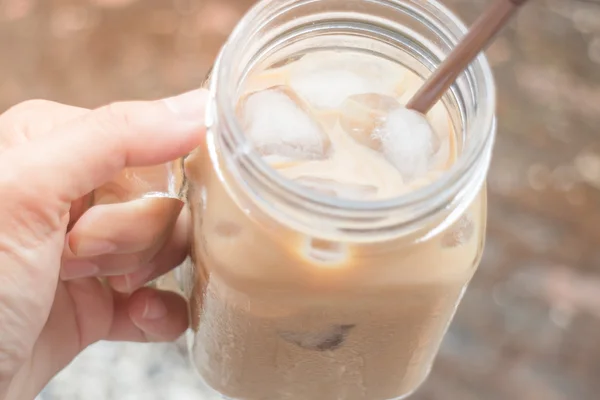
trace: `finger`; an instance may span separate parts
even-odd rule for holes
[[[188,318],[187,303],[182,297],[175,293],[167,291],[161,291],[150,288],[142,288],[128,297],[120,295],[115,302],[115,309],[112,326],[105,340],[122,341],[128,341],[151,342],[172,341],[178,338],[189,326]]]
[[[112,291],[97,279],[83,279],[64,283],[70,298],[76,314],[80,350],[91,344],[100,340],[131,341],[170,341],[179,337],[188,328],[188,319],[187,304],[183,298],[172,292],[164,292],[149,288],[143,288],[130,295],[125,295]],[[68,325],[64,314],[55,316],[65,329]],[[60,335],[61,330],[58,324],[56,324],[55,334]],[[65,305],[70,302],[65,301]]]
[[[119,292],[128,293],[136,290],[151,281],[167,273],[176,267],[182,264],[188,255],[190,246],[189,239],[189,212],[185,208],[176,225],[172,235],[161,250],[157,253],[151,261],[128,273],[122,273],[121,275],[111,276],[107,278],[109,285],[115,290]]]
[[[129,167],[123,170],[110,181],[87,195],[71,203],[68,231],[70,231],[84,213],[93,206],[105,204],[123,203],[148,197],[153,193],[161,193],[160,198],[165,201],[169,201],[165,195],[176,196],[176,192],[183,183],[183,175],[181,164],[183,159],[163,164],[145,167]]]
[[[170,291],[163,291],[147,288],[142,288],[134,293],[130,298],[128,308],[130,317],[133,322],[140,330],[144,332],[146,338],[150,341],[171,341],[176,339],[188,328],[189,324],[187,305],[186,301],[179,295]]]
[[[149,257],[142,253],[135,253],[133,254],[124,254],[120,255],[112,254],[104,255],[88,258],[76,258],[64,260],[61,268],[60,275],[61,280],[66,281],[91,277],[104,277],[120,275],[135,272],[148,262]]]
[[[135,241],[128,244],[130,250],[139,250],[139,251],[127,254],[108,254],[82,258],[74,255],[68,246],[64,249],[63,264],[61,271],[61,279],[66,280],[78,279],[93,276],[101,276],[110,277],[109,280],[116,290],[128,293],[138,288],[148,281],[167,272],[183,262],[188,253],[189,247],[189,211],[184,208],[177,219],[173,216],[172,221],[176,221],[173,228],[172,223],[163,229],[161,223],[149,227],[161,238],[156,242],[150,234],[147,239],[139,238]],[[118,233],[110,237],[111,243],[119,242]],[[95,233],[96,225],[88,224],[90,231]],[[163,233],[167,233],[166,238]]]
[[[25,148],[17,148],[6,159],[21,176],[27,176],[31,186],[36,188],[37,192],[47,198],[50,193],[67,205],[107,182],[126,166],[149,166],[171,161],[188,153],[200,143],[204,125],[204,108],[207,91],[197,90],[171,99],[149,102],[130,102],[116,103],[88,113],[68,123],[55,128],[51,135],[45,136],[31,143]]]
[[[89,109],[81,108],[44,100],[29,100],[16,105],[0,115],[0,130],[3,134],[0,137],[0,147],[18,144],[26,142],[46,134],[58,126],[80,117],[90,112]]]
[[[106,254],[120,254],[133,253],[155,249],[155,253],[170,234],[174,224],[183,206],[180,200],[169,198],[144,198],[123,203],[100,205],[94,206],[82,215],[69,234],[69,246],[74,255],[81,257],[89,257]]]

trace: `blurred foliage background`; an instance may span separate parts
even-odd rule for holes
[[[497,77],[499,133],[492,167],[489,175],[490,209],[487,244],[482,265],[467,293],[441,351],[430,379],[413,398],[420,400],[596,400],[600,391],[600,254],[600,0],[532,0],[487,52]],[[156,98],[198,87],[227,35],[253,1],[247,0],[0,0],[0,112],[21,100],[42,98],[92,108],[114,100]],[[142,345],[101,343],[89,349],[53,381],[39,399],[43,400],[209,399],[186,363],[184,345]],[[443,0],[467,22],[472,22],[489,0]]]

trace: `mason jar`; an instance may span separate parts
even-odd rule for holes
[[[487,202],[485,185],[495,134],[495,89],[491,70],[483,54],[462,74],[443,99],[456,139],[457,160],[434,181],[395,198],[368,200],[348,199],[319,194],[289,180],[270,167],[246,135],[236,110],[246,81],[257,70],[293,62],[303,54],[324,49],[363,52],[397,62],[421,77],[428,77],[466,32],[466,26],[438,1],[399,0],[263,0],[243,17],[220,53],[207,82],[211,96],[207,112],[207,134],[204,143],[185,159],[186,195],[193,219],[193,245],[191,260],[181,278],[190,301],[190,352],[195,367],[207,385],[226,398],[250,400],[367,400],[402,399],[414,392],[427,376],[459,302],[480,261],[485,235]]]

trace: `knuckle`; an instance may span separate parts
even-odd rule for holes
[[[116,103],[111,103],[99,109],[97,116],[102,132],[109,135],[121,137],[129,132],[131,128],[131,121],[126,108],[123,103],[115,102]]]
[[[6,113],[12,113],[19,114],[23,112],[37,111],[38,110],[56,104],[52,101],[40,99],[30,99],[17,104],[10,108]]]
[[[0,124],[4,127],[9,127],[13,130],[18,131],[25,131],[27,125],[40,111],[48,108],[55,104],[54,102],[40,99],[32,99],[17,104],[8,109],[6,112],[0,115]]]
[[[18,104],[9,109],[4,113],[0,115],[0,150],[5,150],[15,146],[21,145],[38,138],[42,135],[52,131],[56,126],[76,117],[83,115],[85,109],[69,106],[51,101],[39,99],[31,99]]]
[[[122,103],[111,103],[98,109],[89,115],[89,123],[95,127],[96,140],[106,146],[110,147],[113,154],[122,154],[126,146],[131,130],[130,120],[127,114],[127,110]]]

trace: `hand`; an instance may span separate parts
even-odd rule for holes
[[[187,212],[179,200],[163,198],[143,198],[124,203],[111,201],[123,186],[114,184],[124,180],[119,175],[125,168],[158,165],[185,155],[200,143],[203,132],[205,91],[196,91],[163,101],[118,103],[92,111],[45,101],[31,101],[16,106],[0,116],[0,399],[33,399],[49,380],[87,346],[100,340],[147,341],[167,341],[176,339],[188,326],[187,309],[184,299],[175,294],[142,287],[146,283],[181,263],[186,258],[188,247]]]

